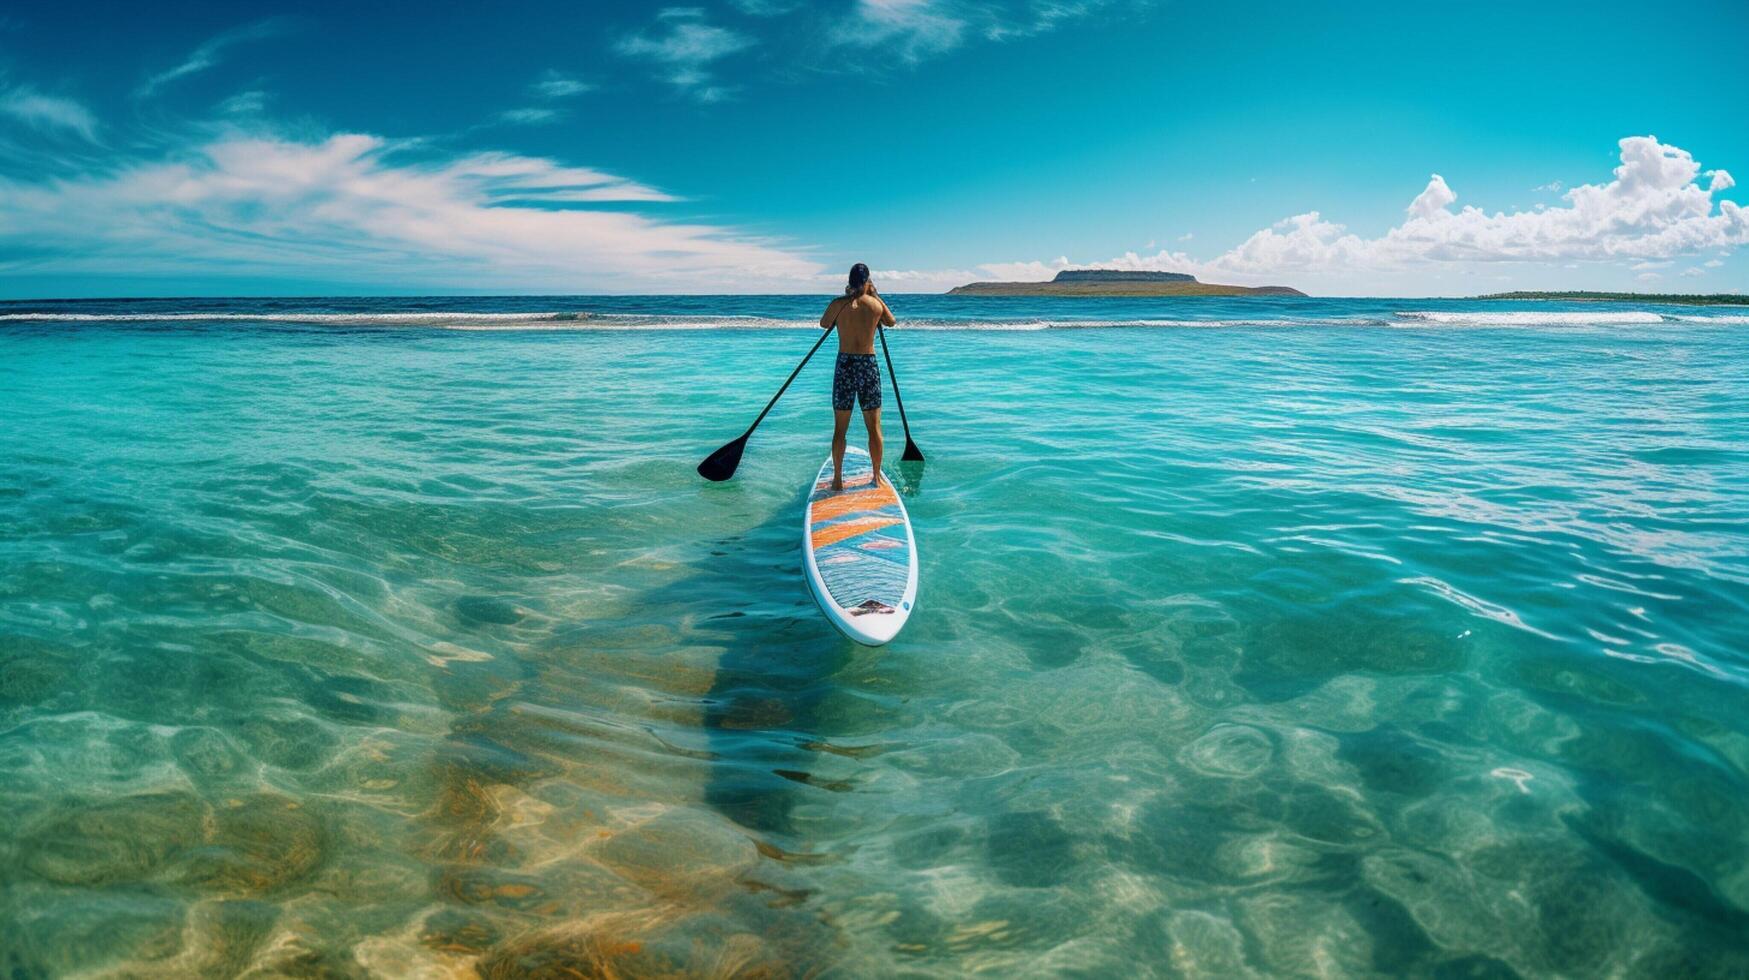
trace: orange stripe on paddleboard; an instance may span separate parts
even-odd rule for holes
[[[832,544],[875,530],[902,523],[899,517],[863,517],[825,526],[812,532],[813,549],[817,551]]]
[[[897,501],[891,488],[884,484],[878,487],[840,493],[814,502],[811,513],[811,520],[816,522],[831,520],[854,513],[863,511],[874,512]]]

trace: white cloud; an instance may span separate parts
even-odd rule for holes
[[[948,5],[931,0],[856,0],[856,19],[842,26],[835,37],[841,42],[867,46],[894,45],[902,59],[911,62],[954,48],[960,44],[967,25],[963,19],[949,12]]]
[[[754,45],[753,39],[734,31],[704,22],[702,8],[668,8],[658,13],[657,22],[663,29],[653,33],[638,34],[622,39],[616,47],[620,54],[653,60],[663,67],[663,79],[701,101],[710,102],[719,101],[729,94],[729,89],[714,84],[709,65]]]
[[[507,123],[525,125],[536,125],[553,122],[557,116],[557,112],[553,109],[542,107],[522,107],[501,112],[499,116],[500,120]]]
[[[1142,256],[1132,252],[1104,262],[1075,265],[1184,272],[1242,282],[1285,281],[1298,285],[1313,279],[1330,286],[1377,284],[1380,278],[1443,265],[1473,271],[1483,264],[1627,261],[1666,263],[1674,257],[1749,244],[1749,211],[1714,195],[1732,186],[1731,176],[1723,170],[1707,171],[1708,187],[1699,185],[1700,166],[1686,150],[1660,143],[1653,135],[1620,139],[1620,163],[1609,183],[1576,185],[1563,195],[1565,205],[1527,212],[1491,214],[1470,205],[1454,211],[1457,195],[1437,173],[1406,209],[1406,219],[1377,238],[1364,238],[1313,211],[1291,217],[1255,233],[1226,253],[1204,262],[1179,251]],[[1072,264],[1061,258],[1055,263],[995,263],[979,267],[1015,279],[1043,279]]]
[[[1705,275],[1705,269],[1691,267],[1684,270],[1679,274],[1686,278],[1695,278]]]
[[[80,103],[68,98],[43,94],[27,86],[19,86],[0,93],[0,113],[40,129],[69,131],[93,143],[97,142],[97,121],[94,115]]]
[[[733,5],[744,13],[753,16],[766,17],[775,16],[787,13],[797,8],[800,4],[799,0],[732,0]]]
[[[1049,32],[1065,21],[1092,14],[1109,5],[1110,0],[855,0],[852,17],[836,25],[829,35],[834,42],[845,45],[878,48],[896,52],[902,62],[911,64],[955,49],[973,38],[1000,42]]]
[[[1557,193],[1561,191],[1564,185],[1562,181],[1558,179],[1533,188],[1533,192],[1552,192]]]
[[[1723,261],[1719,259],[1712,259],[1703,263],[1704,267],[1709,268],[1718,268],[1723,266]]]
[[[871,271],[871,277],[880,289],[893,293],[908,292],[936,292],[943,291],[979,278],[976,274],[968,270],[956,269],[924,270],[877,270]]]
[[[665,221],[623,209],[601,210],[579,206],[579,202],[639,203],[671,199],[658,190],[606,173],[513,154],[484,153],[437,161],[405,159],[423,148],[362,134],[339,134],[317,141],[234,133],[171,158],[133,161],[103,173],[35,180],[0,178],[0,253],[26,254],[16,246],[29,243],[29,258],[8,260],[8,273],[212,279],[222,275],[455,288],[602,291],[716,291],[816,283],[820,265],[790,250],[716,226]]]
[[[257,90],[249,90],[234,94],[218,104],[217,109],[223,115],[256,115],[264,110],[267,96],[265,92]]]
[[[597,86],[563,74],[555,70],[549,69],[530,87],[536,96],[547,99],[559,99],[572,97],[594,90]]]
[[[183,77],[203,71],[219,63],[225,50],[235,44],[267,38],[284,32],[290,26],[285,19],[271,18],[220,34],[196,48],[184,61],[172,68],[148,77],[135,91],[135,97],[149,97],[164,85]]]
[[[596,86],[565,75],[550,68],[530,86],[530,93],[539,99],[551,103],[570,98],[594,90]],[[493,119],[496,123],[508,125],[543,125],[556,122],[562,114],[559,109],[549,105],[515,107],[501,112]]]
[[[977,267],[989,278],[1002,281],[1044,281],[1053,278],[1058,272],[1075,266],[1064,255],[1050,262],[1015,262],[982,264]],[[1123,260],[1115,260],[1109,263],[1098,263],[1101,268],[1124,268],[1116,263]],[[1136,253],[1129,253],[1133,258]]]
[[[1636,276],[1636,280],[1649,282],[1659,280],[1661,275],[1655,272],[1644,272]]]
[[[1432,175],[1428,185],[1411,203],[1407,209],[1408,213],[1415,219],[1428,219],[1443,211],[1456,201],[1456,195],[1438,173]]]

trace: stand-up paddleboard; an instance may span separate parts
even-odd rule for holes
[[[849,639],[870,646],[885,644],[905,625],[915,603],[918,584],[917,552],[908,515],[896,491],[885,479],[870,487],[871,459],[864,449],[848,447],[843,463],[843,491],[832,491],[833,463],[829,454],[810,492],[804,519],[803,540],[805,574],[813,596],[829,621]]]

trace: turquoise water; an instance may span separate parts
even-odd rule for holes
[[[1422,301],[1179,302],[893,299],[900,316],[930,327],[890,337],[923,467],[895,467],[922,553],[920,605],[900,639],[877,651],[843,642],[814,609],[798,570],[802,492],[826,448],[828,359],[816,358],[758,433],[732,483],[704,484],[692,466],[744,427],[811,342],[812,298],[363,301],[0,305],[0,879],[0,963],[9,975],[453,974],[565,971],[883,975],[1741,975],[1749,969],[1749,335],[1742,309],[1510,306]],[[889,408],[889,457],[903,443]]]

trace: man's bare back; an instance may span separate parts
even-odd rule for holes
[[[854,297],[841,297],[832,301],[821,318],[820,326],[824,329],[837,322],[841,353],[867,355],[873,355],[877,325],[894,326],[895,320],[883,301],[875,294],[872,286],[867,294]]]

